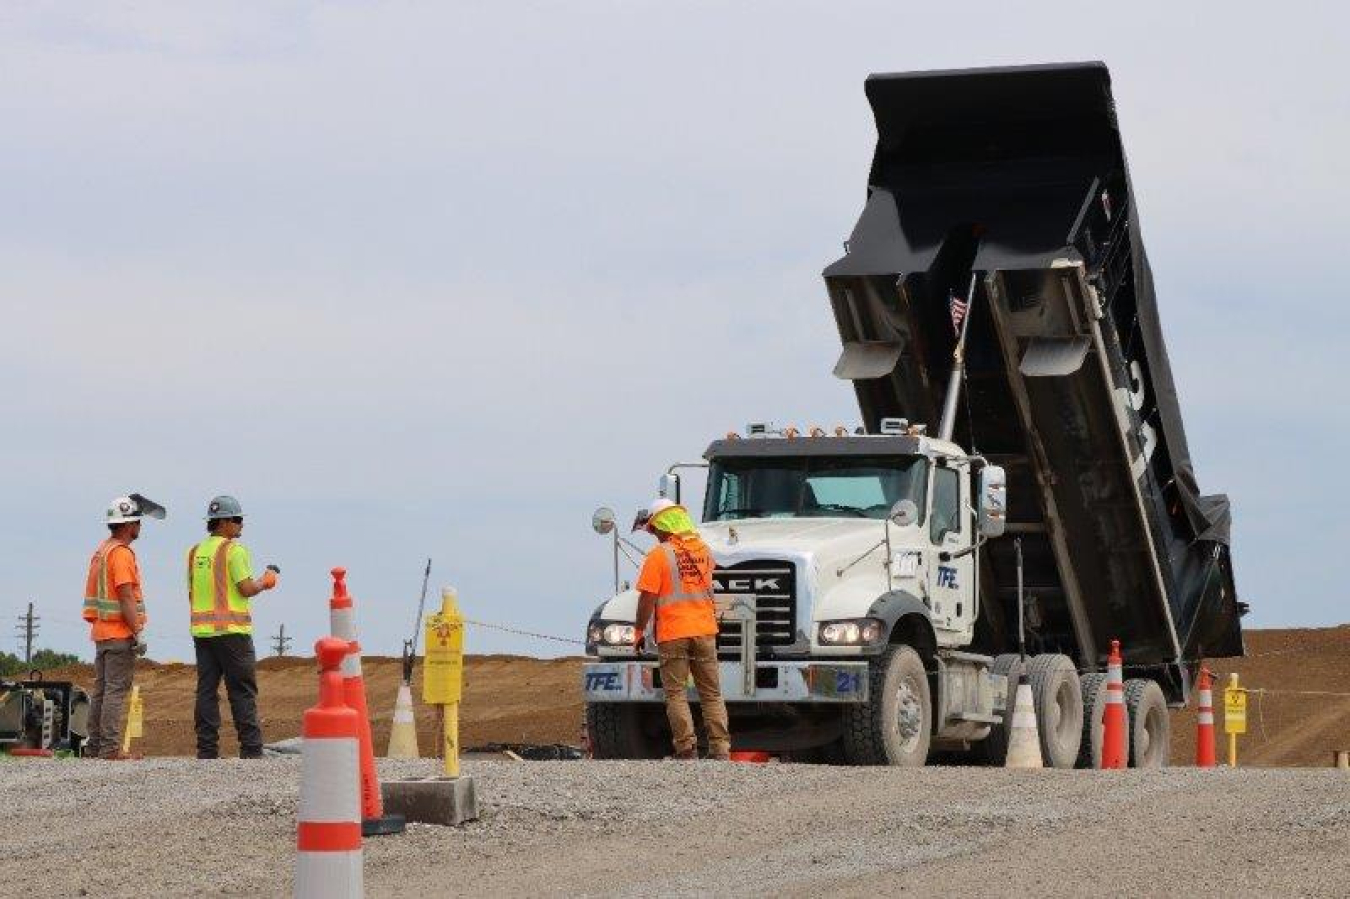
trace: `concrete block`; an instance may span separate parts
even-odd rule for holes
[[[435,777],[431,778],[413,778],[382,782],[382,794],[385,812],[400,814],[409,822],[414,822],[453,826],[477,819],[479,812],[475,786],[472,777],[462,776],[456,778]]]

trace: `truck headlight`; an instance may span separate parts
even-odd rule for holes
[[[600,621],[592,621],[588,627],[587,634],[587,642],[594,645],[617,646],[632,646],[635,634],[635,628],[633,624],[611,623]]]
[[[884,634],[884,626],[880,620],[869,618],[822,622],[819,629],[819,642],[823,645],[854,646],[869,645],[879,642]]]

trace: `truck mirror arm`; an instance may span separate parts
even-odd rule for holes
[[[973,553],[988,542],[988,538],[979,537],[971,546],[953,553],[945,551],[939,552],[939,561],[946,562],[964,557]]]

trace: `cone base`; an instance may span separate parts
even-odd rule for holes
[[[386,814],[378,818],[371,818],[363,819],[361,829],[363,837],[398,834],[406,831],[406,822],[404,816],[400,814]]]

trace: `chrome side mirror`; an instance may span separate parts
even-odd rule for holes
[[[893,505],[888,516],[890,521],[901,527],[906,527],[915,524],[919,518],[919,511],[915,501],[908,499],[901,499]]]
[[[593,513],[592,520],[592,527],[595,532],[600,535],[606,535],[615,530],[616,520],[615,512],[610,507],[600,507]]]
[[[1007,521],[1007,482],[1005,469],[999,466],[986,466],[980,471],[979,489],[978,527],[980,534],[987,538],[999,537],[1005,532]]]
[[[680,490],[680,475],[673,473],[668,473],[661,476],[659,483],[659,495],[665,497],[678,504],[681,503]]]

